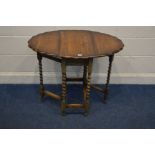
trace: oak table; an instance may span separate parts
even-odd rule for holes
[[[110,76],[113,58],[114,58],[114,54],[122,50],[124,45],[121,40],[111,35],[98,32],[83,30],[61,30],[57,31],[54,31],[42,33],[32,37],[28,42],[28,46],[32,49],[37,52],[37,57],[39,62],[40,80],[40,93],[42,98],[45,95],[53,97],[53,98],[61,101],[61,110],[62,114],[65,114],[65,108],[84,108],[84,114],[88,113],[89,106],[90,90],[91,87],[99,91],[103,92],[104,96],[104,100],[106,100],[108,93],[108,87],[110,79]],[[62,92],[60,96],[52,92],[46,90],[43,84],[42,63],[42,58],[44,57],[61,63],[62,77]],[[99,57],[103,57],[108,55],[109,59],[109,64],[107,76],[107,80],[104,89],[91,84],[91,77],[92,71],[93,59]],[[67,81],[83,81],[83,103],[78,104],[76,103],[70,104],[66,103],[67,87]],[[83,66],[84,70],[83,71],[83,77],[79,78],[73,77],[66,77],[66,66]]]

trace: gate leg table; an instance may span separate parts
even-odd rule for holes
[[[28,42],[30,48],[37,52],[37,56],[39,64],[40,82],[40,94],[42,99],[46,95],[61,101],[61,111],[64,115],[66,108],[84,108],[84,114],[88,114],[89,107],[90,89],[92,88],[101,92],[104,94],[104,100],[106,100],[108,96],[108,86],[110,81],[110,77],[112,65],[114,54],[122,50],[124,46],[121,40],[113,36],[106,34],[98,32],[82,30],[60,30],[58,31],[54,31],[42,33],[32,37]],[[53,60],[57,62],[61,63],[62,81],[62,91],[60,96],[50,91],[46,90],[43,83],[42,62],[43,57]],[[91,78],[93,62],[93,59],[99,57],[103,57],[108,55],[109,59],[109,63],[106,83],[105,88],[101,88],[97,86],[91,84]],[[67,89],[67,81],[81,81],[83,84],[83,103],[66,103]],[[83,66],[83,77],[67,77],[66,70],[67,66]]]

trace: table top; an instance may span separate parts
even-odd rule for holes
[[[124,46],[124,45],[121,40],[116,37],[112,36],[111,35],[98,32],[91,31],[85,30],[60,30],[58,31],[54,31],[42,33],[32,37],[28,42],[29,47],[33,49],[34,51],[54,57],[59,58],[79,58],[91,58],[105,56],[111,55],[116,53],[120,51]]]

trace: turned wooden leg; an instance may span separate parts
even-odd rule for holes
[[[39,69],[40,81],[40,90],[41,100],[43,98],[44,94],[44,90],[43,79],[42,66],[42,56],[39,54],[37,54],[38,61],[39,65]]]
[[[111,71],[113,59],[114,59],[114,55],[110,55],[112,56],[109,56],[109,64],[107,76],[106,84],[104,90],[104,101],[107,99],[109,91],[108,88],[110,80]]]
[[[61,104],[61,109],[62,114],[63,116],[64,112],[66,101],[67,87],[67,82],[66,69],[66,65],[65,61],[62,61],[61,65],[62,73],[62,89]]]
[[[89,109],[90,95],[90,87],[91,77],[92,71],[93,59],[90,59],[88,62],[87,68],[86,66],[85,69],[85,73],[84,71],[85,75],[85,79],[87,79],[85,85],[84,101],[85,113],[87,115]]]

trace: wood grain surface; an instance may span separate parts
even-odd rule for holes
[[[112,36],[111,35],[98,32],[83,30],[60,30],[58,31],[54,31],[42,33],[32,37],[28,42],[29,47],[33,49],[34,51],[51,56],[59,58],[87,58],[105,56],[111,55],[120,51],[124,46],[124,45],[121,40],[116,37]]]

